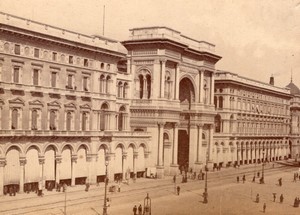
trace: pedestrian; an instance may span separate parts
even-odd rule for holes
[[[294,207],[299,207],[299,205],[297,197],[296,197],[294,201]]]
[[[276,193],[273,193],[273,202],[277,201],[276,200]]]
[[[277,181],[279,181],[279,186],[282,186],[282,178],[281,178]]]
[[[180,193],[180,186],[177,186],[177,194],[179,197]]]
[[[237,183],[239,183],[239,176],[237,176]]]
[[[137,208],[136,204],[133,208],[133,211],[134,215],[137,215]]]
[[[118,192],[122,191],[121,190],[121,186],[119,181],[118,188]]]
[[[284,194],[281,194],[280,199],[280,203],[283,203],[284,198],[283,195]]]
[[[256,203],[259,203],[259,194],[257,194],[256,197]]]
[[[263,207],[263,211],[265,214],[266,208],[266,203],[264,203]]]
[[[257,172],[257,176],[259,179],[260,175],[260,172]]]
[[[246,180],[245,175],[243,175],[243,179],[242,177],[243,180],[243,184]]]
[[[142,215],[142,208],[141,203],[138,208],[138,215]]]
[[[254,174],[252,181],[252,182],[256,182],[255,181],[256,178]]]
[[[176,183],[176,175],[174,175],[173,178],[173,183]]]

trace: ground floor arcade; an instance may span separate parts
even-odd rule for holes
[[[104,181],[107,167],[108,176],[110,181],[123,179],[131,177],[143,177],[146,169],[149,153],[147,140],[132,137],[130,142],[123,138],[107,140],[102,138],[97,137],[95,138],[52,138],[45,140],[48,138],[34,139],[21,138],[9,141],[0,145],[0,195],[10,193],[12,188],[19,192],[28,192],[35,191],[40,188],[53,189],[56,185],[65,183],[70,186],[88,183],[92,184]]]

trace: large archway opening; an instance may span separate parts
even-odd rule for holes
[[[180,170],[187,170],[189,165],[188,163],[189,161],[189,136],[187,131],[185,130],[179,130],[178,133],[178,163]]]
[[[180,81],[179,86],[179,99],[181,104],[183,104],[187,105],[188,109],[192,108],[191,107],[191,103],[194,102],[195,102],[195,91],[192,83],[189,78],[184,78]]]

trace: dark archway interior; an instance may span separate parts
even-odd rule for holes
[[[178,164],[180,168],[185,167],[187,168],[188,167],[189,157],[189,136],[186,130],[179,130],[178,133]]]

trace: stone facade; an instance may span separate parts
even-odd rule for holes
[[[261,162],[263,159],[267,161],[273,161],[287,158],[290,153],[289,137],[290,131],[290,101],[292,97],[289,89],[276,87],[272,85],[243,77],[233,73],[222,71],[217,71],[215,78],[215,91],[214,102],[217,113],[215,117],[214,140],[213,150],[215,165],[237,165]]]

